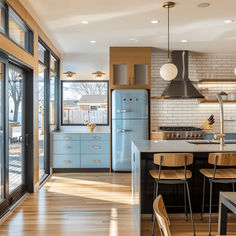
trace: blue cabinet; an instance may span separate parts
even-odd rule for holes
[[[52,134],[51,147],[53,159],[53,168],[110,168],[110,134],[69,134],[57,133]]]
[[[80,155],[78,154],[73,154],[69,155],[63,154],[55,154],[54,157],[54,162],[53,167],[56,168],[79,168],[81,167],[80,160]]]
[[[82,154],[81,157],[81,168],[109,168],[110,166],[108,159],[108,154]]]
[[[53,153],[58,154],[75,154],[80,153],[80,141],[54,141],[53,149]]]
[[[109,153],[109,142],[107,141],[81,141],[81,153],[94,153],[96,154]]]

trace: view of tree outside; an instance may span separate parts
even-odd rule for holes
[[[9,70],[9,96],[10,114],[10,121],[15,122],[19,122],[21,125],[21,117],[19,117],[19,115],[21,116],[21,109],[19,112],[20,104],[21,102],[23,89],[22,88],[22,79],[21,75],[17,72],[12,70]]]
[[[13,68],[9,68],[9,80],[8,84],[9,106],[9,191],[11,192],[15,189],[22,184],[22,168],[23,164],[22,153],[22,114],[23,84],[23,76],[22,72],[18,72],[18,70]]]
[[[63,82],[63,124],[85,124],[86,120],[92,123],[99,124],[107,124],[108,122],[108,82],[81,82],[77,81],[69,82]]]

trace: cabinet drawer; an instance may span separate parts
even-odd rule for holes
[[[81,135],[81,140],[86,141],[93,141],[91,140],[96,141],[108,141],[109,139],[109,134],[85,134]]]
[[[79,154],[80,152],[80,141],[54,141],[53,148],[53,153],[58,154]]]
[[[109,155],[107,154],[82,154],[81,157],[81,168],[109,168],[110,166],[110,162]]]
[[[79,141],[81,139],[80,134],[53,134],[52,136],[54,141],[56,140],[63,141],[63,140],[68,141]]]
[[[81,141],[81,153],[109,153],[109,141],[104,142],[100,141]]]
[[[80,168],[80,156],[78,153],[77,155],[73,154],[69,155],[64,155],[58,154],[53,156],[53,168]]]

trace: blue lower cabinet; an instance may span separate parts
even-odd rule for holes
[[[58,154],[75,154],[80,153],[80,141],[54,141],[53,148],[53,153]]]
[[[85,134],[81,135],[81,140],[84,141],[109,141],[109,134]]]
[[[53,156],[53,168],[110,168],[110,134],[57,134],[52,137],[53,142],[51,142],[51,149]]]
[[[80,162],[81,162],[80,158],[80,154],[72,154],[68,155],[56,154],[55,156],[54,154],[53,164],[53,168],[80,168],[81,166]]]
[[[81,141],[81,153],[91,154],[94,153],[100,154],[109,153],[109,141]]]
[[[81,168],[109,168],[110,166],[110,162],[109,155],[107,154],[82,154],[81,157]]]

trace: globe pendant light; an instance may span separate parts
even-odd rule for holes
[[[174,7],[175,5],[175,3],[173,2],[164,2],[163,6],[164,8],[168,8],[168,62],[161,67],[160,70],[160,75],[164,80],[169,81],[175,79],[178,73],[178,69],[177,68],[171,61],[170,57],[169,42],[169,9]]]

